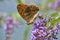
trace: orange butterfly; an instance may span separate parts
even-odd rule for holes
[[[32,24],[36,18],[38,14],[37,12],[39,11],[39,8],[34,5],[28,5],[22,4],[18,4],[17,7],[17,9],[19,13],[27,23],[28,24]]]

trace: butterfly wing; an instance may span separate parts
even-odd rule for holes
[[[29,8],[30,8],[30,12],[29,19],[30,17],[29,22],[29,23],[33,23],[36,18],[38,15],[38,13],[37,13],[39,10],[39,8],[34,5],[30,5]]]
[[[17,9],[21,17],[23,17],[26,21],[26,17],[24,13],[24,12],[27,7],[27,5],[23,4],[18,4],[17,7]]]
[[[38,13],[37,13],[39,10],[39,8],[33,5],[28,5],[22,4],[18,4],[17,7],[19,13],[23,18],[24,19],[28,22],[26,23],[29,24],[33,23],[34,19],[37,17]]]

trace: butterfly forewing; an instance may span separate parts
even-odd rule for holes
[[[22,16],[26,21],[26,17],[24,12],[27,7],[27,5],[22,4],[18,4],[17,7],[18,11],[21,17]]]

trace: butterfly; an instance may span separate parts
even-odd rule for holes
[[[17,9],[20,15],[27,23],[28,24],[32,24],[36,18],[38,14],[37,12],[39,11],[39,8],[34,5],[30,5],[22,4],[18,4],[17,7]]]

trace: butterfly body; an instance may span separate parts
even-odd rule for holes
[[[23,19],[27,21],[27,24],[29,24],[33,23],[34,19],[37,17],[38,13],[37,13],[39,10],[39,8],[34,5],[28,5],[22,4],[18,4],[17,7],[19,13],[23,18]]]

